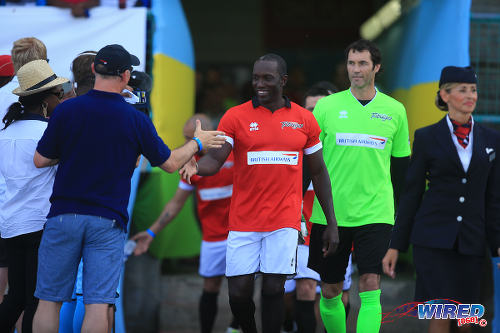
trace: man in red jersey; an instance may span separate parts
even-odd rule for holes
[[[202,232],[202,240],[200,257],[199,274],[204,278],[203,292],[200,298],[199,306],[200,332],[205,333],[212,332],[217,312],[217,300],[226,268],[226,248],[228,229],[229,208],[231,200],[233,184],[233,167],[234,163],[233,154],[230,154],[217,174],[209,177],[193,176],[190,184],[181,179],[177,190],[174,196],[165,206],[161,214],[149,229],[156,235],[176,217],[193,191],[196,190],[197,213],[201,222]],[[200,120],[202,126],[205,130],[212,129],[211,120],[205,114],[195,114],[186,123],[182,132],[187,142],[193,139],[196,119]],[[152,235],[145,230],[131,238],[138,242],[134,253],[139,255],[147,251],[153,239]],[[233,320],[227,332],[237,331],[238,324]]]
[[[262,324],[264,333],[280,331],[284,310],[283,302],[284,284],[287,275],[296,274],[296,258],[298,235],[300,228],[302,193],[302,160],[304,155],[310,169],[313,183],[319,200],[328,219],[328,227],[325,231],[323,251],[326,256],[332,254],[338,244],[338,235],[332,200],[329,178],[322,156],[322,147],[319,137],[320,129],[311,112],[290,101],[283,94],[283,88],[287,80],[286,63],[279,55],[268,54],[259,58],[254,64],[252,82],[256,96],[250,101],[229,109],[222,118],[218,128],[226,132],[226,142],[219,151],[211,150],[196,164],[193,159],[180,172],[188,180],[193,174],[208,175],[216,173],[233,149],[235,161],[234,169],[233,195],[230,210],[226,262],[226,274],[228,278],[229,300],[232,311],[244,333],[257,332],[254,315],[255,307],[252,298],[255,273],[259,272],[263,274],[262,295]]]

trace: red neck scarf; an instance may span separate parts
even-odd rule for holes
[[[469,142],[469,136],[472,126],[472,119],[470,118],[468,122],[465,124],[461,124],[450,118],[451,122],[453,126],[454,132],[453,132],[456,136],[459,143],[463,148],[466,148]]]

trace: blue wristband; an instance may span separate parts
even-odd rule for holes
[[[193,140],[197,143],[199,151],[202,151],[203,147],[201,142],[199,138],[195,137],[193,137]]]
[[[156,234],[155,236],[155,233],[148,228],[146,231],[152,238],[155,238]]]

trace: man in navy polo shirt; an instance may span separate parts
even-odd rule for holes
[[[108,304],[115,303],[115,294],[122,264],[126,225],[128,220],[127,208],[131,177],[138,157],[141,153],[149,160],[152,166],[158,166],[171,174],[191,159],[193,155],[204,147],[220,147],[224,143],[223,132],[202,130],[198,120],[195,134],[195,139],[172,151],[162,142],[149,118],[127,103],[120,94],[130,79],[131,68],[140,64],[138,58],[130,54],[121,45],[109,45],[99,50],[92,67],[96,77],[94,89],[84,95],[66,101],[55,110],[35,153],[34,162],[38,168],[59,163],[50,200],[52,204],[40,246],[37,285],[35,296],[41,299],[34,320],[34,331],[39,332],[57,332],[60,307],[63,301],[70,301],[79,262],[83,256],[83,298],[86,309],[82,332],[106,332],[108,327],[107,316]]]

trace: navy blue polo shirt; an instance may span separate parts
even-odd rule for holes
[[[159,166],[168,159],[171,152],[158,135],[151,121],[147,116],[130,105],[118,93],[110,93],[92,89],[87,94],[68,100],[56,107],[49,121],[48,126],[38,144],[37,151],[43,156],[50,159],[59,159],[58,169],[56,174],[51,199],[51,208],[47,217],[70,213],[98,216],[117,220],[125,229],[128,221],[127,207],[130,195],[131,179],[139,154],[143,154],[153,166]]]

